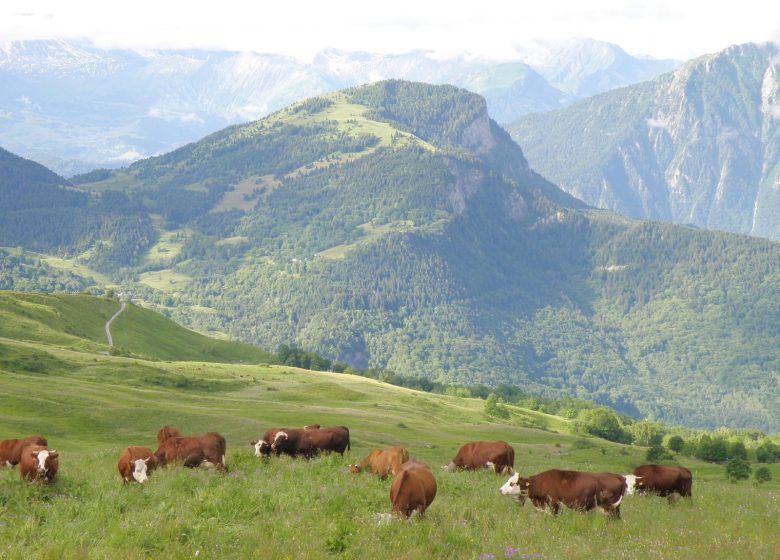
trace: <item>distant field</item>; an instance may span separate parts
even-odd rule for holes
[[[623,521],[613,522],[596,513],[584,515],[567,511],[558,518],[542,514],[497,494],[503,478],[490,473],[444,473],[438,468],[450,460],[461,443],[477,439],[505,439],[517,448],[516,467],[525,474],[554,467],[625,472],[642,461],[643,449],[572,435],[567,420],[513,407],[509,422],[493,423],[483,412],[483,401],[421,393],[349,375],[305,371],[281,366],[230,365],[198,362],[155,362],[100,355],[0,338],[0,438],[43,432],[61,455],[61,477],[51,488],[38,488],[21,482],[16,471],[0,470],[0,557],[9,558],[437,558],[513,557],[518,558],[777,558],[780,468],[773,467],[774,482],[764,486],[726,483],[720,467],[681,458],[694,472],[694,501],[670,507],[664,499],[628,497],[623,504]],[[217,430],[228,438],[228,475],[171,468],[155,473],[147,485],[122,485],[114,467],[119,453],[128,444],[154,447],[156,430],[163,424],[177,425],[189,434]],[[425,519],[383,522],[375,514],[389,511],[389,481],[346,473],[346,464],[362,457],[371,447],[402,443],[436,470],[439,492]],[[353,447],[346,457],[332,456],[311,461],[275,459],[266,462],[255,459],[248,444],[270,426],[315,423],[350,426]],[[120,322],[115,336],[123,336]]]
[[[177,272],[171,269],[164,269],[162,270],[142,273],[139,277],[140,283],[157,290],[170,293],[182,289],[193,280],[190,276]]]

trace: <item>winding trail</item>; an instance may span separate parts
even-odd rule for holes
[[[108,342],[109,347],[113,347],[113,341],[112,336],[110,330],[110,326],[111,322],[119,316],[124,310],[126,306],[126,302],[121,302],[120,309],[106,322],[105,327],[105,331],[107,336]]]

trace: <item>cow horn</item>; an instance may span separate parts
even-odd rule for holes
[[[251,446],[255,446],[257,444],[259,440],[255,440],[250,443]]]
[[[144,458],[144,462],[148,464],[148,463],[152,458],[151,456],[149,457],[145,459]]]
[[[58,452],[56,450],[52,450],[50,453],[50,457],[53,458],[57,458],[58,456]]]

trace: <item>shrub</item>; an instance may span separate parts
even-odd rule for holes
[[[761,466],[756,469],[754,473],[754,477],[757,483],[761,483],[771,481],[772,477],[771,472],[767,466]]]
[[[668,449],[677,453],[682,452],[685,443],[682,437],[678,435],[674,435],[668,440],[667,445]]]
[[[731,443],[728,447],[728,458],[739,458],[747,461],[747,451],[744,444],[740,441]]]
[[[585,412],[583,419],[585,431],[593,435],[612,441],[624,443],[630,443],[631,439],[631,435],[623,429],[620,419],[614,411],[605,407],[600,407]]]
[[[648,462],[653,463],[660,463],[667,460],[671,460],[673,457],[663,446],[659,445],[653,445],[647,450],[645,458]]]
[[[725,469],[727,478],[732,481],[745,480],[749,478],[751,474],[751,467],[747,461],[738,457],[732,457],[727,463]]]
[[[498,398],[495,393],[491,393],[487,399],[484,406],[484,410],[487,415],[497,418],[506,419],[510,417],[509,411],[503,405],[498,402]]]
[[[771,463],[780,461],[780,446],[777,445],[770,441],[768,441],[756,448],[756,461],[762,463]]]
[[[701,439],[696,449],[695,456],[700,459],[709,462],[725,462],[728,458],[728,448],[725,440],[719,438],[715,438],[705,435]]]

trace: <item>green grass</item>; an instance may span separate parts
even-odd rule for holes
[[[113,299],[80,294],[49,294],[0,291],[0,338],[31,341],[94,353],[109,351],[104,327],[106,322],[119,308],[119,303]],[[269,353],[248,344],[211,338],[185,328],[155,312],[128,303],[125,310],[111,325],[115,351],[127,355],[133,355],[152,359],[258,363],[271,361]]]
[[[406,220],[377,225],[379,226],[370,223],[362,224],[358,226],[362,233],[360,238],[355,243],[338,245],[316,254],[319,256],[331,260],[342,260],[351,251],[357,248],[361,245],[375,240],[381,236],[391,233],[410,230],[414,227],[413,222]]]
[[[516,467],[525,475],[552,467],[627,472],[642,461],[644,449],[620,445],[570,434],[568,420],[511,407],[512,421],[495,423],[483,414],[483,401],[421,393],[354,376],[274,366],[184,362],[151,362],[121,357],[91,355],[65,348],[1,339],[0,355],[11,357],[0,363],[0,438],[43,432],[60,454],[60,478],[49,488],[23,484],[16,471],[0,470],[0,558],[143,558],[386,558],[476,558],[485,553],[504,559],[507,547],[546,558],[773,558],[777,555],[780,468],[772,466],[774,481],[764,486],[726,483],[720,466],[679,458],[694,471],[694,502],[670,506],[662,498],[626,497],[622,521],[612,523],[597,512],[585,515],[568,511],[558,517],[542,514],[497,494],[504,479],[488,472],[446,474],[438,468],[450,460],[461,443],[477,439],[505,439],[516,447]],[[114,464],[125,445],[154,446],[156,430],[163,424],[178,425],[188,434],[219,430],[228,440],[228,475],[171,468],[155,472],[147,485],[122,485]],[[389,512],[389,481],[347,473],[345,464],[358,460],[373,447],[400,443],[435,469],[439,494],[423,520],[381,522],[376,514]],[[270,426],[315,423],[350,426],[353,447],[346,457],[332,456],[309,461],[274,458],[266,462],[254,458],[248,443]],[[548,425],[548,430],[525,428],[525,424]]]
[[[162,269],[164,270],[146,272],[139,275],[139,282],[142,284],[165,293],[171,293],[180,291],[192,282],[192,278],[185,274],[177,272],[171,269]]]

